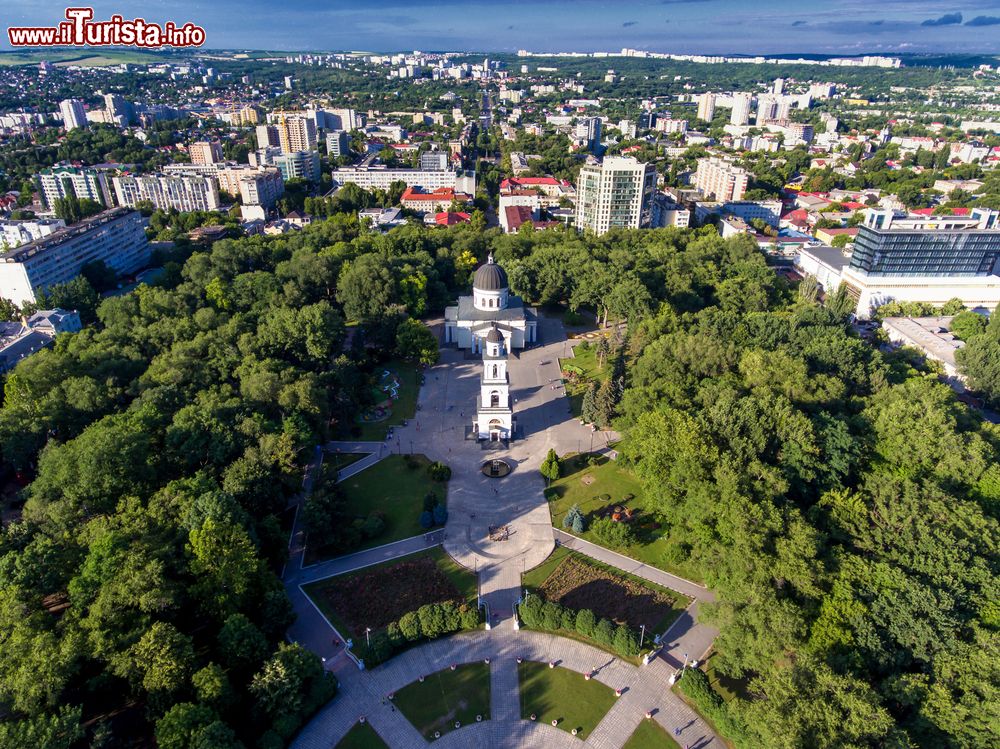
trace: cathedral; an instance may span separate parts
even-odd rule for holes
[[[473,295],[460,297],[457,305],[448,307],[445,312],[444,344],[456,344],[460,348],[476,353],[483,352],[486,336],[496,329],[502,337],[506,351],[523,348],[537,342],[537,313],[526,305],[520,297],[510,294],[506,272],[495,262],[491,253],[486,263],[477,269],[473,277]]]
[[[504,337],[495,322],[484,337],[482,347],[483,369],[481,377],[476,417],[472,430],[480,440],[496,441],[509,439],[513,436],[514,426],[507,368],[507,353]]]

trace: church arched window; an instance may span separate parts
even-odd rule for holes
[[[494,364],[493,367],[493,377],[494,379],[498,378],[498,365]]]

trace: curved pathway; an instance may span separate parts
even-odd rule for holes
[[[588,747],[618,749],[649,712],[670,732],[681,728],[680,743],[699,749],[723,746],[701,719],[669,690],[669,678],[685,660],[701,659],[718,633],[696,622],[698,601],[713,601],[712,594],[703,587],[553,529],[538,467],[550,448],[561,454],[589,449],[593,434],[571,417],[564,390],[558,384],[558,360],[570,351],[559,320],[540,318],[539,331],[543,345],[511,356],[509,367],[515,415],[524,437],[499,450],[486,450],[477,442],[465,439],[466,426],[471,424],[482,362],[453,349],[443,350],[441,363],[427,371],[427,386],[419,392],[419,411],[406,427],[395,427],[393,439],[385,443],[329,443],[324,450],[373,453],[340,472],[345,478],[393,452],[414,450],[451,465],[453,472],[448,491],[449,519],[445,529],[303,568],[304,535],[296,522],[284,579],[298,617],[287,635],[322,656],[342,684],[339,696],[323,708],[292,743],[293,749],[331,749],[363,715],[392,749],[427,746],[427,742],[384,696],[428,674],[455,664],[491,658],[492,719],[448,733],[434,744],[456,747],[567,747],[580,745],[568,732],[520,719],[516,657],[545,662],[554,660],[578,673],[596,670],[596,680],[626,691],[584,742]],[[492,628],[458,635],[414,647],[369,672],[360,672],[340,646],[331,625],[304,593],[300,585],[402,556],[440,543],[457,562],[479,573],[481,594],[491,614]],[[514,629],[513,609],[521,594],[521,574],[547,559],[557,541],[610,565],[691,596],[695,600],[662,637],[662,652],[646,666],[636,667],[591,646],[547,633]],[[495,456],[505,459],[515,468],[508,478],[488,479],[478,469],[482,462]],[[319,449],[307,471],[300,503],[308,496],[313,476],[322,462],[323,449]],[[490,541],[489,526],[510,527],[509,541]]]

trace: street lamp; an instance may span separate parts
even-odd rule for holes
[[[687,665],[688,658],[688,654],[684,652],[684,664],[682,668],[682,671],[686,669]]]
[[[645,626],[643,623],[641,626],[640,642],[639,645],[640,651],[641,649],[643,644],[644,638],[644,634]]]
[[[366,637],[367,645],[370,649],[370,635],[371,629],[370,627],[366,627]]]

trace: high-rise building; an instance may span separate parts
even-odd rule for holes
[[[711,122],[715,114],[715,109],[716,97],[714,93],[705,93],[700,96],[698,100],[698,106],[697,115],[698,119],[707,122]]]
[[[73,196],[79,199],[89,199],[110,207],[112,203],[112,193],[107,179],[106,172],[91,168],[62,166],[43,169],[38,176],[41,193],[46,206],[53,210],[57,199]]]
[[[198,141],[188,145],[188,151],[192,164],[200,165],[207,164],[215,164],[223,161],[223,152],[221,144],[217,141]]]
[[[775,119],[778,111],[778,103],[773,96],[763,95],[758,98],[755,126],[761,127],[766,121]]]
[[[123,127],[132,124],[136,121],[136,115],[134,106],[122,96],[114,93],[109,93],[104,95],[105,107],[107,119],[118,126]]]
[[[784,89],[785,81],[783,78],[776,78],[773,82],[772,89],[772,93],[776,95],[780,95],[784,93]]]
[[[698,159],[693,185],[707,197],[710,196],[719,202],[741,201],[745,193],[749,182],[749,173],[745,170],[721,159],[716,157]]]
[[[85,110],[82,102],[76,99],[68,99],[60,102],[60,112],[62,117],[64,128],[67,132],[80,127],[87,127],[88,124]]]
[[[267,168],[243,175],[239,180],[239,191],[243,205],[257,205],[267,208],[273,207],[284,191],[284,184],[279,168]]]
[[[255,130],[258,149],[263,149],[269,147],[280,147],[278,131],[277,127],[273,125],[262,124],[256,126]]]
[[[749,93],[735,93],[733,96],[733,104],[730,123],[736,126],[744,126],[748,124],[752,97]]]
[[[0,296],[20,305],[36,302],[40,294],[54,285],[67,282],[78,276],[85,265],[98,260],[120,275],[133,274],[149,263],[150,248],[145,234],[143,220],[140,213],[123,208],[116,208],[86,219],[41,238],[0,254]]]
[[[600,145],[602,126],[602,120],[598,117],[590,117],[579,121],[576,125],[575,134],[577,139],[591,152],[595,152]]]
[[[650,226],[652,197],[656,187],[656,173],[653,165],[641,163],[634,158],[620,157],[608,157],[599,165],[587,165],[582,167],[579,178],[577,191],[576,224],[578,228],[592,231],[597,234],[602,234],[613,228],[641,228]]]
[[[971,308],[982,307],[994,310],[1000,302],[1000,211],[975,207],[968,216],[910,216],[888,209],[869,209],[859,227],[849,265],[843,269],[841,279],[858,303],[857,312],[864,317],[881,304],[891,300],[914,301],[941,304],[955,297]]]
[[[305,151],[286,152],[274,157],[273,163],[281,172],[282,178],[286,181],[297,178],[304,179],[311,182],[320,182],[320,162],[318,152],[313,150],[303,150]]]
[[[123,206],[134,207],[141,201],[150,201],[155,208],[166,210],[173,209],[181,212],[218,210],[220,206],[218,184],[216,180],[210,177],[161,175],[154,174],[141,176],[123,175],[112,179],[118,204]]]
[[[335,130],[327,134],[326,139],[327,152],[330,157],[338,157],[345,156],[350,154],[350,140],[349,133],[343,130]]]
[[[280,114],[276,122],[279,144],[284,153],[292,153],[317,149],[317,131],[314,119],[301,115],[294,115]]]

